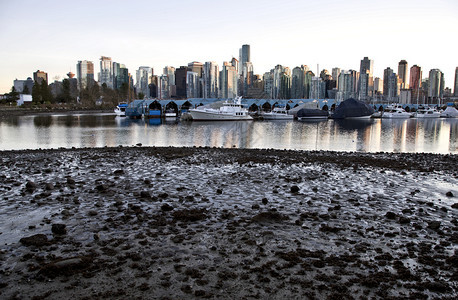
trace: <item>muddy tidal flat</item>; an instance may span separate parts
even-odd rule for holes
[[[0,153],[0,299],[350,299],[456,299],[458,294],[458,167],[456,155],[378,153],[358,153],[199,148],[118,147],[114,148],[6,151]]]

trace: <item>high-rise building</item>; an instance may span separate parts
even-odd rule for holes
[[[215,62],[207,62],[204,64],[202,78],[203,76],[203,98],[218,98],[219,86],[219,67],[217,63]]]
[[[323,99],[325,98],[326,84],[324,80],[320,77],[317,76],[312,78],[310,94],[310,98],[313,99]]]
[[[291,94],[291,99],[297,99],[306,98],[304,97],[305,87],[305,80],[304,82],[306,71],[304,66],[299,67],[295,67],[292,72]]]
[[[176,95],[179,99],[186,99],[187,97],[187,88],[186,84],[187,80],[187,66],[181,66],[180,68],[176,69],[175,74]]]
[[[149,98],[149,94],[150,94],[149,90],[149,86],[151,83],[151,78],[153,74],[153,70],[151,67],[145,66],[140,66],[138,70],[136,72],[136,90],[137,94],[141,93],[147,98]]]
[[[380,77],[375,77],[374,80],[374,95],[383,95],[383,79],[379,78]]]
[[[43,80],[47,83],[48,83],[48,77],[47,73],[43,71],[37,70],[37,71],[33,73],[33,80],[39,84],[41,84]]]
[[[401,89],[406,89],[410,86],[408,86],[408,81],[407,81],[409,77],[408,74],[408,64],[406,60],[401,60],[398,65],[398,76],[400,80],[401,85]]]
[[[128,69],[124,64],[116,63],[118,62],[113,62],[113,68],[112,66],[113,73],[112,78],[113,84],[113,88],[118,90],[121,89],[127,90],[128,89],[130,84],[129,79],[129,74]],[[146,96],[149,94],[143,94]]]
[[[220,97],[226,99],[232,99],[237,97],[237,92],[238,76],[236,67],[234,65],[234,59],[230,62],[224,62],[222,69],[220,73]]]
[[[431,69],[429,73],[428,97],[432,100],[437,100],[441,98],[442,98],[445,86],[444,83],[444,74],[438,69]]]
[[[364,74],[364,73],[368,72],[371,77],[373,74],[373,65],[374,61],[369,59],[367,58],[369,57],[364,57],[360,64],[360,74]]]
[[[29,77],[25,80],[21,80],[15,79],[13,83],[13,85],[15,89],[16,92],[21,93],[27,94],[31,94],[33,86],[34,86],[34,80],[30,77]]]
[[[278,65],[270,72],[273,74],[272,95],[272,99],[285,99],[291,95],[290,88],[291,90],[291,70],[287,67],[283,67],[282,65]]]
[[[369,59],[368,57],[364,57],[360,64],[360,71],[358,83],[358,89],[357,89],[359,96],[359,98],[365,100],[372,96],[373,92],[373,67],[374,61]]]
[[[409,86],[412,91],[411,93],[412,97],[412,101],[416,103],[419,102],[420,96],[420,91],[422,80],[422,71],[421,67],[415,65],[410,68],[410,73]]]
[[[202,81],[203,65],[202,63],[194,61],[195,62],[188,63],[188,72],[192,72],[197,74],[197,80],[195,84],[196,84],[196,91],[191,91],[194,93],[196,92],[197,94],[192,98],[201,98],[202,96]],[[189,95],[188,93],[188,97],[190,97]]]
[[[454,96],[457,97],[458,97],[458,67],[456,67],[455,72],[454,88]]]
[[[158,92],[157,97],[160,99],[169,99],[170,97],[170,96],[169,77],[165,74],[164,74],[159,77],[158,88]]]
[[[199,82],[200,78],[198,73],[190,71],[189,72],[189,68],[188,68],[186,80],[187,90],[187,97],[190,98],[199,98]]]
[[[331,74],[333,78],[336,82],[336,88],[338,88],[339,83],[338,79],[341,71],[341,69],[337,67],[336,67],[332,69],[332,74]]]
[[[342,70],[339,75],[339,80],[338,78],[339,84],[338,91],[336,95],[336,99],[340,101],[342,101],[350,98],[355,97],[355,93],[354,89],[355,83],[355,77],[354,75],[355,71],[349,70],[350,71]]]
[[[384,70],[383,87],[383,94],[386,100],[391,101],[396,101],[398,100],[399,90],[399,82],[397,74],[393,72],[393,70],[388,67],[388,68]]]
[[[271,72],[265,72],[263,76],[264,88],[264,93],[269,97],[267,98],[273,99],[273,70],[269,71]]]
[[[99,84],[101,85],[106,84],[108,88],[113,88],[113,67],[111,58],[109,57],[102,56],[100,59],[100,63]]]
[[[242,68],[243,68],[243,65],[248,62],[251,62],[250,51],[250,45],[245,44],[244,46],[243,44],[239,51],[239,63]],[[240,75],[242,71],[240,67],[239,69],[239,73]]]
[[[82,60],[84,61],[78,61],[76,68],[77,73],[77,77],[79,90],[82,90],[92,86],[93,85],[95,80],[94,73],[94,65],[92,61]]]

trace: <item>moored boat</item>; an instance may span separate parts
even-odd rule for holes
[[[428,106],[419,106],[417,110],[414,114],[414,117],[417,118],[439,118],[441,115],[441,113]]]
[[[336,119],[369,119],[374,112],[373,107],[361,101],[351,98],[345,100],[336,108],[334,112],[331,116],[331,118]]]
[[[294,118],[294,116],[293,115],[289,115],[287,110],[283,108],[276,107],[270,112],[263,112],[261,115],[262,118],[266,120],[293,120]]]
[[[117,116],[125,117],[126,115],[126,109],[128,106],[129,105],[125,102],[122,102],[118,104],[114,110]]]
[[[389,105],[385,110],[382,115],[382,118],[397,119],[407,119],[412,117],[412,114],[404,110],[401,105]]]
[[[241,97],[237,97],[233,102],[225,101],[222,106],[218,109],[206,107],[202,106],[194,109],[189,109],[189,113],[191,114],[193,120],[200,121],[224,121],[247,120],[253,120],[253,118],[248,114],[248,110],[241,105]]]

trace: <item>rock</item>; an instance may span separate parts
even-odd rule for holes
[[[115,175],[119,175],[124,174],[124,170],[120,169],[116,170],[112,173]]]
[[[97,216],[98,214],[98,212],[94,210],[90,210],[88,213],[89,216]]]
[[[60,235],[63,235],[67,233],[66,226],[65,224],[52,224],[52,233]]]
[[[95,189],[100,192],[103,192],[107,190],[105,189],[107,189],[105,185],[101,184],[97,185]]]
[[[399,219],[399,223],[402,224],[406,224],[410,223],[410,219],[406,217],[401,216]]]
[[[223,193],[222,189],[217,189],[216,193],[218,194],[222,194]]]
[[[291,189],[291,193],[298,193],[299,191],[299,187],[295,185],[293,185],[292,187],[291,185],[290,191]]]
[[[447,197],[454,197],[454,194],[450,191],[449,190],[446,194]]]
[[[140,193],[140,197],[143,198],[150,198],[151,196],[149,191],[141,191]]]
[[[136,146],[141,147],[142,145],[142,143],[137,143]]]
[[[164,199],[168,197],[168,194],[166,193],[162,193],[158,195],[158,197]]]
[[[438,230],[440,228],[441,224],[441,222],[439,221],[430,221],[432,222],[428,222],[428,228],[434,230]]]
[[[458,209],[458,203],[454,203],[451,207],[457,209]]]
[[[26,190],[29,192],[33,192],[37,187],[37,186],[34,182],[30,181],[29,180],[26,184]]]
[[[20,241],[23,245],[28,246],[35,246],[40,247],[49,244],[48,240],[46,235],[42,234],[38,234],[28,237],[21,238]]]
[[[51,278],[55,278],[56,276],[63,275],[69,276],[82,271],[90,267],[91,263],[91,259],[87,257],[74,257],[72,258],[60,259],[52,262],[43,266],[39,272],[39,274]]]
[[[387,212],[385,215],[386,218],[389,219],[394,219],[396,218],[396,214],[392,212]]]
[[[171,211],[175,208],[174,207],[166,203],[162,205],[161,208],[162,211]]]
[[[53,190],[54,189],[54,185],[52,183],[48,183],[45,185],[45,189],[49,191],[49,190]]]
[[[74,185],[75,184],[75,180],[73,178],[69,177],[67,179],[67,184]]]
[[[262,200],[262,204],[266,205],[268,203],[268,199],[267,198],[263,198]]]
[[[252,209],[256,209],[254,210],[260,209],[260,208],[259,204],[253,204],[252,207]]]

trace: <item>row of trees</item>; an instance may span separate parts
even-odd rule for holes
[[[129,88],[128,83],[123,83],[119,89],[110,89],[105,83],[100,86],[95,81],[80,91],[72,91],[71,83],[68,79],[64,79],[57,95],[53,95],[50,87],[44,79],[41,83],[35,81],[31,93],[26,86],[21,94],[32,94],[32,105],[36,106],[53,104],[78,105],[83,107],[90,108],[100,105],[108,107],[112,107],[117,105],[120,102],[128,101],[128,99],[135,99],[137,96],[134,90]],[[13,86],[10,93],[5,94],[6,98],[2,100],[2,104],[15,103],[19,98],[20,93]]]

